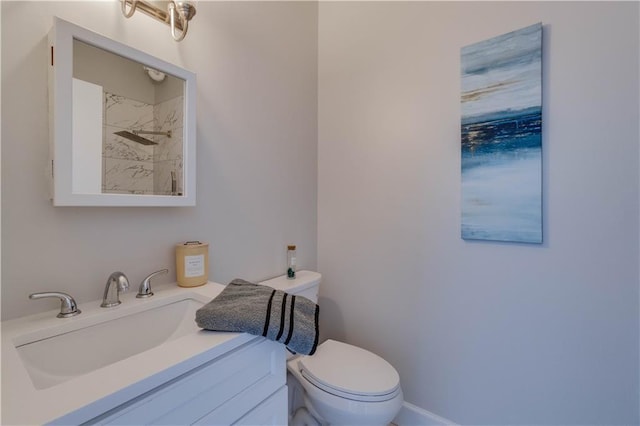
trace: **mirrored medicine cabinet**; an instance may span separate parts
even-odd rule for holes
[[[54,25],[49,35],[50,54],[49,79],[51,196],[54,206],[195,206],[195,177],[196,87],[195,74],[145,53],[58,18],[54,18]]]

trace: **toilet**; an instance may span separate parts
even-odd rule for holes
[[[341,342],[329,339],[319,345],[313,356],[288,354],[287,367],[287,383],[289,390],[289,426],[342,425],[388,425],[396,416],[400,410],[403,402],[403,394],[400,386],[399,375],[392,365],[377,355],[364,349]],[[321,274],[310,271],[297,271],[295,279],[288,279],[285,275],[260,283],[298,296],[303,296],[317,303]]]

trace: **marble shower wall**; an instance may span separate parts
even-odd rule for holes
[[[103,148],[103,174],[102,191],[106,193],[120,193],[170,195],[172,191],[172,170],[175,174],[177,194],[182,192],[182,141],[183,127],[182,120],[183,100],[182,96],[153,105],[105,92],[103,116],[104,143]],[[159,144],[157,145],[144,145],[114,134],[123,130],[172,131],[171,137],[152,135],[140,135]]]
[[[154,123],[153,105],[105,92],[105,106],[103,110],[104,115],[103,174],[102,192],[110,193],[153,194],[153,162],[154,146],[141,144],[117,135],[114,133],[123,130],[145,130],[152,131]]]
[[[172,195],[172,172],[174,172],[176,184],[175,193],[181,194],[183,190],[183,96],[179,96],[172,99],[159,103],[154,106],[154,122],[156,131],[172,131],[171,138],[164,136],[156,136],[158,144],[155,147],[153,160],[154,164],[154,193],[158,195]]]

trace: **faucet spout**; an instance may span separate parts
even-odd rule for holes
[[[120,291],[126,291],[129,287],[129,282],[125,274],[121,272],[113,272],[109,277],[105,286],[102,304],[100,306],[105,308],[112,307],[119,305],[121,302],[119,299],[119,295]]]

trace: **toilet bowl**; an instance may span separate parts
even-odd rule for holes
[[[288,376],[288,383],[293,389],[300,388],[304,391],[304,407],[319,424],[352,425],[388,425],[395,417],[402,406],[403,396],[396,370],[382,358],[364,349],[333,340],[327,340],[319,346],[315,355],[294,357],[287,362]],[[299,419],[306,419],[306,415],[298,409],[292,416],[291,426],[314,424],[307,420],[300,423]]]
[[[290,426],[343,425],[388,425],[396,416],[400,410],[403,402],[403,395],[398,374],[394,367],[381,357],[364,349],[341,342],[329,339],[319,345],[315,353],[309,356],[301,355],[287,357],[287,384],[289,388]],[[282,276],[261,283],[286,292],[306,297],[316,303],[321,274],[309,271],[296,272],[296,279],[290,280]]]

